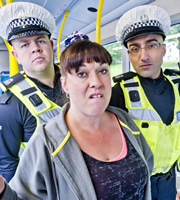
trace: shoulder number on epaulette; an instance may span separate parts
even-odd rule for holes
[[[114,78],[112,78],[114,82],[114,83],[119,82],[122,80],[127,80],[132,78],[137,75],[135,74],[137,73],[131,72],[127,72],[122,74],[112,77]]]

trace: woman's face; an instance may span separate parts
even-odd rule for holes
[[[78,72],[75,72],[75,69],[71,70],[71,73],[67,73],[66,77],[61,77],[61,79],[62,85],[66,93],[69,94],[71,106],[70,109],[77,114],[80,114],[88,116],[96,116],[102,114],[105,110],[109,103],[109,102],[111,95],[111,80],[109,70],[109,65],[106,63],[103,64],[94,62],[90,63],[85,63],[79,68]]]

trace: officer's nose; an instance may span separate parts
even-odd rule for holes
[[[40,45],[35,42],[33,42],[32,45],[32,53],[42,52],[42,48],[39,46]]]
[[[147,49],[146,48],[142,48],[140,52],[141,61],[142,60],[148,60],[149,58],[149,53]]]

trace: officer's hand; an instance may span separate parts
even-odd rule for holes
[[[2,176],[0,176],[0,195],[2,193],[5,188],[5,185],[4,180]]]
[[[180,200],[180,191],[177,191],[176,198],[176,200]]]

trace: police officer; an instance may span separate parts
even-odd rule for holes
[[[51,35],[55,28],[55,21],[52,15],[45,9],[35,4],[24,2],[17,2],[6,5],[0,9],[0,36],[6,39],[14,48],[12,54],[23,67],[24,72],[19,73],[5,81],[0,85],[5,92],[0,98],[0,161],[0,173],[8,182],[13,177],[19,161],[19,157],[18,155],[21,142],[27,142],[35,131],[39,124],[48,122],[47,120],[58,114],[60,107],[64,104],[65,100],[64,92],[61,87],[59,67],[53,64],[53,41],[50,39]]]
[[[159,7],[150,5],[140,6],[132,9],[123,15],[117,23],[116,32],[117,41],[119,41],[128,49],[129,59],[133,66],[136,73],[130,72],[114,77],[114,80],[118,82],[112,89],[112,96],[110,104],[111,105],[119,107],[127,111],[130,115],[145,137],[154,155],[154,169],[151,180],[152,199],[165,200],[174,200],[176,197],[176,185],[175,166],[180,167],[179,156],[180,158],[180,139],[179,135],[180,129],[180,100],[178,87],[180,79],[178,74],[174,71],[166,70],[164,73],[161,68],[163,61],[163,57],[166,52],[166,45],[163,43],[171,25],[170,19],[166,11]]]

